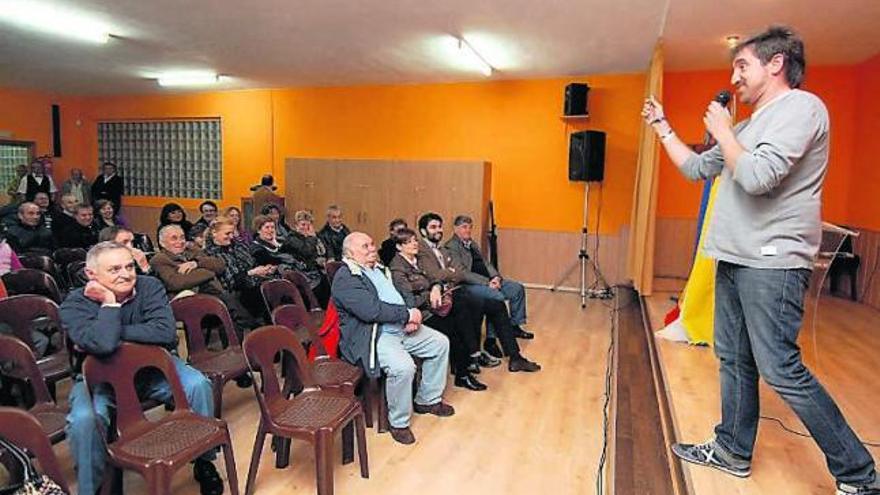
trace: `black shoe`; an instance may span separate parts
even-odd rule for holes
[[[472,358],[472,362],[468,365],[467,371],[471,374],[479,374],[481,369],[479,363],[478,358]]]
[[[504,356],[497,343],[497,339],[493,338],[487,338],[484,342],[483,346],[485,351],[492,356],[499,359]]]
[[[465,388],[474,391],[483,391],[487,389],[486,385],[478,381],[476,378],[469,374],[462,376],[456,376],[453,384],[457,387]]]
[[[409,427],[401,428],[397,428],[389,426],[389,430],[393,439],[399,443],[407,445],[415,443],[416,440],[410,428]]]
[[[222,495],[224,491],[224,481],[220,476],[212,462],[201,459],[197,459],[194,464],[193,470],[194,478],[200,485],[200,491],[201,495]]]
[[[536,363],[532,362],[521,356],[519,356],[510,358],[508,365],[508,370],[511,372],[535,372],[540,370],[541,366]]]
[[[529,340],[534,339],[534,334],[523,329],[518,325],[513,325],[513,333],[514,337],[521,339],[525,339]]]
[[[253,382],[252,378],[249,374],[245,374],[235,379],[236,385],[240,388],[248,388],[252,386]]]

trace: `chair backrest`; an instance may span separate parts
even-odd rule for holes
[[[15,337],[0,334],[0,362],[11,363],[16,371],[21,375],[27,378],[31,386],[36,403],[46,403],[55,404],[50,394],[43,375],[39,368],[34,353],[26,343]]]
[[[325,265],[325,269],[328,279],[329,283],[332,285],[334,277],[336,273],[344,264],[342,261],[337,261],[328,261]]]
[[[52,257],[43,254],[27,253],[19,255],[19,260],[23,267],[43,271],[50,274],[56,274],[56,267]]]
[[[280,383],[273,364],[275,356],[281,351],[282,355],[281,362],[291,366],[285,375],[290,379],[298,379],[305,388],[313,388],[317,386],[313,373],[301,344],[294,334],[286,327],[278,325],[262,326],[252,331],[245,337],[243,347],[245,356],[249,367],[252,372],[260,371],[262,379],[262,394],[257,387],[257,396],[262,408],[282,397]],[[289,356],[294,359],[285,359],[284,354]]]
[[[88,277],[85,272],[85,261],[74,261],[66,265],[66,274],[71,288],[75,288],[84,287],[88,282]]]
[[[117,410],[117,427],[121,435],[125,435],[126,431],[147,420],[144,415],[141,402],[136,391],[135,382],[136,376],[141,369],[154,368],[161,372],[170,386],[176,410],[191,410],[170,354],[160,346],[129,343],[121,344],[113,354],[104,357],[88,356],[83,363],[83,374],[90,393],[100,384],[106,383],[113,389]]]
[[[59,248],[54,253],[54,259],[56,264],[63,270],[69,264],[73,262],[85,261],[87,253],[85,249],[81,248]]]
[[[49,439],[43,431],[39,421],[26,411],[9,407],[0,407],[0,436],[16,446],[25,449],[36,457],[42,472],[50,478],[68,494],[70,491],[62,472],[58,461],[51,446]]]
[[[4,323],[11,329],[14,336],[23,342],[33,351],[34,345],[30,332],[40,326],[53,326],[60,331],[63,331],[60,318],[58,304],[43,296],[31,294],[9,296],[5,299],[0,300],[0,323]]]
[[[284,304],[277,307],[272,311],[271,316],[273,324],[282,326],[294,331],[301,327],[306,328],[311,338],[311,345],[316,347],[317,355],[326,355],[328,354],[319,335],[318,336],[308,324],[309,320],[309,315],[305,308],[301,306],[293,304]]]
[[[22,269],[4,274],[2,278],[7,290],[10,295],[23,294],[37,294],[45,296],[60,304],[61,302],[61,294],[58,285],[53,277],[49,273],[36,269],[24,268]]]
[[[273,279],[262,283],[260,289],[269,312],[281,304],[296,304],[305,307],[301,294],[292,281],[284,279]]]
[[[155,251],[154,245],[151,239],[148,234],[144,233],[133,233],[134,238],[132,242],[134,247],[146,253],[154,253]]]
[[[217,297],[205,294],[195,294],[190,296],[178,298],[171,302],[171,306],[175,319],[183,323],[186,333],[188,353],[192,356],[207,352],[205,334],[202,327],[207,317],[216,317],[222,324],[229,346],[240,346],[231,317],[225,304]]]
[[[308,278],[301,272],[297,270],[289,270],[284,273],[284,277],[294,283],[301,295],[305,295],[305,297],[308,301],[308,308],[314,310],[321,310],[320,304],[314,292],[311,288]]]

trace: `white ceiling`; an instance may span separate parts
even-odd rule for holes
[[[458,70],[438,55],[437,40],[448,35],[464,36],[498,69],[492,79],[517,79],[644,71],[657,37],[663,30],[667,51],[667,65],[673,69],[726,67],[725,33],[752,33],[772,22],[788,22],[801,31],[808,45],[808,63],[849,63],[865,59],[880,50],[880,0],[713,0],[671,0],[665,25],[666,0],[372,0],[255,0],[248,2],[224,0],[38,0],[96,16],[111,26],[115,37],[103,46],[76,42],[0,23],[0,86],[30,88],[63,93],[94,94],[164,92],[150,76],[168,70],[211,70],[230,76],[221,89],[484,80],[477,72]]]

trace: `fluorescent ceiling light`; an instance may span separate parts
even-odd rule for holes
[[[458,55],[465,64],[473,67],[487,77],[492,75],[493,69],[491,65],[462,38],[458,38],[457,41]]]
[[[71,10],[42,4],[33,1],[9,0],[2,4],[0,11],[0,19],[16,24],[29,29],[95,43],[106,43],[110,36],[109,28],[96,19]]]
[[[158,84],[163,87],[178,86],[200,86],[216,84],[222,80],[222,76],[213,73],[201,72],[182,72],[178,73],[169,73],[158,76]]]

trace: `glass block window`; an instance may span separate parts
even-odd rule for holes
[[[28,166],[33,159],[34,142],[0,140],[0,186],[4,187],[17,177],[16,168],[22,164]],[[3,196],[0,201],[8,199]],[[0,194],[5,195],[5,189]]]
[[[128,121],[100,122],[98,126],[99,170],[102,162],[114,161],[125,180],[125,196],[152,196],[182,198],[220,199],[222,185],[221,122],[219,118],[151,121]]]

